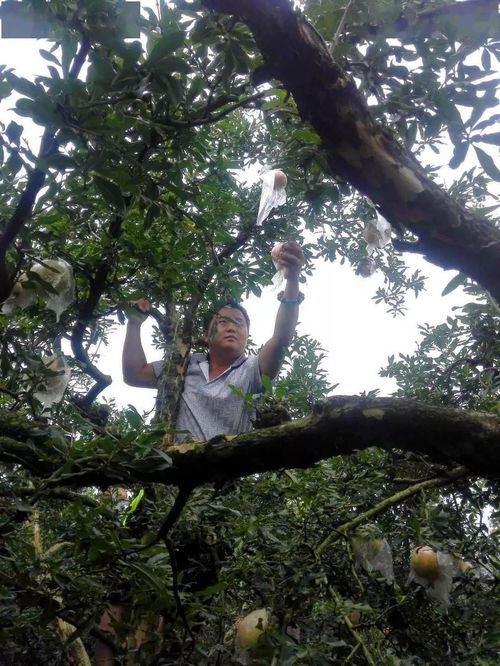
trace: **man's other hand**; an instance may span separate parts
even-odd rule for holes
[[[142,325],[147,318],[151,308],[150,303],[146,299],[142,298],[141,299],[130,301],[126,313],[127,318],[130,324]]]
[[[305,264],[305,258],[301,247],[296,241],[288,241],[283,243],[282,247],[277,258],[277,262],[280,267],[285,269],[284,274],[286,279],[298,278],[303,265]]]

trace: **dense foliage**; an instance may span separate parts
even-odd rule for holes
[[[108,637],[121,664],[235,664],[234,622],[254,608],[270,608],[273,620],[255,664],[494,664],[498,662],[498,606],[494,606],[498,577],[498,469],[486,480],[419,453],[373,448],[328,460],[307,469],[290,470],[284,449],[282,470],[197,489],[140,483],[134,473],[154,461],[158,471],[173,464],[162,443],[166,425],[148,423],[131,407],[121,412],[98,398],[111,379],[101,373],[94,355],[115,321],[123,323],[129,299],[147,294],[155,308],[156,340],[167,356],[197,338],[204,313],[227,295],[237,298],[260,291],[273,277],[268,255],[275,241],[285,238],[302,241],[311,271],[316,257],[339,260],[358,270],[367,259],[362,227],[376,216],[373,203],[333,170],[321,137],[302,117],[287,87],[273,77],[245,21],[211,10],[212,2],[178,1],[143,8],[140,39],[126,39],[119,4],[113,0],[31,3],[49,23],[54,45],[40,51],[48,66],[31,82],[5,66],[0,69],[0,97],[18,116],[4,125],[0,146],[0,294],[3,301],[15,290],[37,294],[26,308],[0,314],[0,664],[87,664],[78,643],[91,657],[104,608],[121,604],[125,614]],[[386,125],[391,136],[419,159],[441,165],[451,140],[451,167],[459,170],[448,194],[486,220],[498,208],[492,181],[500,178],[490,147],[498,142],[494,70],[499,50],[495,2],[306,1],[302,9],[340,66],[353,77],[375,120]],[[415,355],[390,358],[385,373],[398,381],[397,397],[415,398],[425,403],[500,414],[499,314],[493,298],[465,274],[458,274],[447,290],[463,286],[471,301],[440,326],[424,329]],[[321,366],[323,352],[311,336],[296,337],[281,374],[264,403],[282,419],[305,417],[332,389]],[[418,242],[401,220],[391,244],[373,255],[386,286],[373,296],[395,314],[402,313],[406,291],[422,289],[424,277],[405,268],[404,250],[419,251]],[[430,597],[422,586],[408,582],[410,549],[425,543],[453,556],[454,566],[449,607]],[[289,176],[288,203],[262,227],[255,227],[260,187],[241,185],[241,170],[251,166],[284,169]],[[352,548],[352,535],[361,526],[391,546],[395,579],[361,563]],[[71,266],[76,284],[75,299],[58,319],[47,305],[57,293],[50,273],[33,270],[34,263],[60,258]],[[42,358],[63,353],[72,376],[63,400],[46,411],[35,393],[59,375]],[[22,136],[33,122],[44,133],[39,153]],[[101,486],[79,488],[78,474],[99,469]],[[113,474],[113,464],[126,461],[128,479]],[[289,8],[288,0],[259,0],[256,4]],[[477,158],[476,166],[459,169],[470,150]],[[459,573],[460,558],[475,565],[467,574]],[[63,638],[64,621],[75,627],[71,636]]]

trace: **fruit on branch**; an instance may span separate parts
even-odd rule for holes
[[[285,188],[287,183],[287,177],[285,173],[283,171],[279,170],[275,170],[274,173],[274,189],[276,189]]]
[[[270,615],[267,609],[262,608],[253,611],[239,619],[236,623],[236,628],[235,643],[238,650],[243,651],[253,650],[262,646],[262,639],[269,626]]]
[[[458,558],[456,563],[458,572],[460,575],[465,576],[471,571],[476,568],[474,564],[461,558]]]
[[[375,260],[371,257],[363,257],[359,262],[356,270],[356,274],[365,277],[369,277],[375,272],[376,268],[376,264]]]
[[[441,575],[441,569],[438,560],[437,552],[430,546],[424,545],[418,547],[413,550],[410,559],[411,566],[415,574],[419,577],[429,582],[433,582]]]
[[[270,255],[271,253],[271,257],[276,261],[280,259],[280,254],[284,245],[284,243],[283,242],[279,242],[275,244],[275,245],[272,249]]]
[[[346,616],[349,620],[351,624],[355,626],[359,624],[361,619],[361,615],[360,611],[356,610],[351,610],[353,611],[348,612]]]

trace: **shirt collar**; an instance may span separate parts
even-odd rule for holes
[[[208,354],[204,352],[194,353],[194,357],[199,364],[206,363],[208,364]],[[243,363],[247,358],[246,353],[242,353],[229,367],[234,368],[238,367],[243,364]]]

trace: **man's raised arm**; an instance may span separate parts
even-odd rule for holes
[[[122,357],[122,364],[123,376],[125,383],[135,387],[148,388],[157,388],[157,379],[152,364],[147,362],[141,341],[141,334],[140,329],[146,318],[151,305],[144,299],[140,299],[131,303],[131,305],[136,307],[128,315],[127,328]]]
[[[262,348],[258,356],[261,375],[266,375],[272,379],[278,374],[285,352],[292,340],[298,317],[299,304],[302,299],[299,290],[299,274],[305,261],[303,252],[299,244],[292,241],[284,243],[276,260],[280,268],[284,268],[286,281],[285,288],[281,295],[281,302],[276,319],[274,332],[272,337]]]

